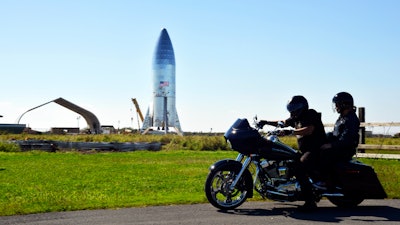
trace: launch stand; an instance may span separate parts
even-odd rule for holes
[[[168,99],[165,95],[163,98],[163,120],[161,124],[162,124],[162,130],[164,134],[168,134],[169,132],[168,115]],[[178,134],[182,136],[183,134],[179,127],[174,127],[174,128]],[[149,127],[141,134],[147,134],[150,130],[151,132],[152,128],[156,128],[156,127]],[[158,128],[157,126],[157,130],[159,130],[159,127]]]

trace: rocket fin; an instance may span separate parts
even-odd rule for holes
[[[181,134],[182,135],[183,135],[183,131],[182,131],[179,119],[176,108],[175,110],[175,121],[174,126],[177,132]]]
[[[142,128],[140,129],[145,130],[152,127],[152,116],[150,114],[150,106],[147,110],[145,118],[143,122],[142,127]]]

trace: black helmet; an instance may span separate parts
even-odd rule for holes
[[[293,117],[297,117],[301,115],[304,111],[308,110],[308,102],[305,97],[298,95],[297,96],[293,96],[291,100],[288,101],[287,105],[287,109],[290,113],[292,118]]]
[[[352,95],[346,92],[340,92],[333,97],[332,101],[334,109],[336,109],[337,112],[340,113],[345,109],[350,109],[354,108],[354,101]]]

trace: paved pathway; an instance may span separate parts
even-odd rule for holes
[[[359,225],[373,224],[386,225],[400,224],[400,200],[366,200],[357,207],[349,209],[343,209],[336,207],[326,200],[324,200],[318,203],[318,211],[314,213],[302,213],[297,211],[296,207],[303,202],[283,203],[266,201],[258,202],[247,202],[235,210],[222,211],[215,208],[208,204],[161,206],[141,208],[129,208],[113,210],[89,210],[66,212],[60,212],[36,214],[20,216],[0,217],[0,224],[3,225],[243,225],[247,224],[302,225],[334,224]]]

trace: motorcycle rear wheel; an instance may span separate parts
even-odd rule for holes
[[[245,179],[242,177],[237,184],[233,190],[229,188],[239,172],[239,168],[227,164],[214,169],[210,172],[207,177],[205,184],[205,190],[206,196],[209,202],[215,207],[220,209],[225,210],[235,209],[246,201],[247,197],[247,192],[245,183]]]
[[[327,197],[329,201],[338,207],[343,208],[350,208],[355,207],[361,203],[364,199],[364,198],[355,194],[356,195],[346,195],[342,197],[336,197],[330,196],[332,197]]]

